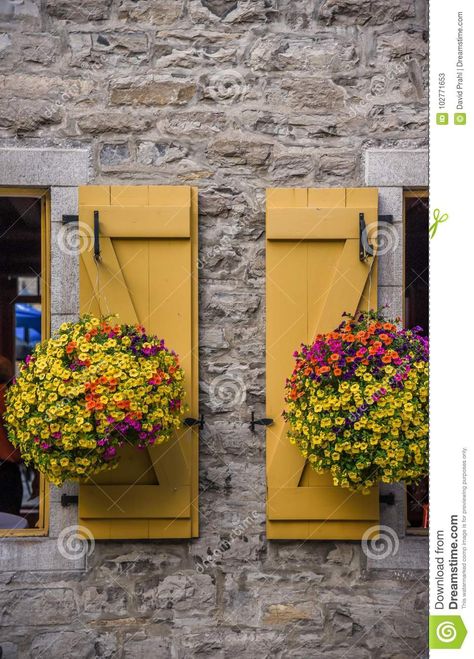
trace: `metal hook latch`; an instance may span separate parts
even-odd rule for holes
[[[204,427],[205,422],[203,413],[201,414],[199,418],[199,419],[188,417],[184,419],[183,424],[188,427],[197,426],[202,430]]]
[[[257,424],[258,425],[259,425],[267,427],[273,424],[273,419],[269,418],[267,418],[255,419],[255,414],[253,410],[251,413],[251,417],[250,428],[252,432],[255,432]]]
[[[61,497],[61,506],[63,507],[67,507],[72,504],[77,505],[78,503],[78,495],[70,495],[63,493]]]
[[[94,258],[96,261],[100,260],[101,255],[100,248],[99,220],[99,210],[94,210]]]

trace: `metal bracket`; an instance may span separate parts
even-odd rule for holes
[[[393,492],[392,493],[384,494],[379,495],[379,499],[380,503],[382,503],[386,505],[393,506],[395,503],[395,496]]]
[[[382,215],[379,215],[378,217],[378,221],[380,222],[384,222],[388,223],[393,224],[393,215],[391,214],[386,214]]]
[[[374,250],[372,245],[368,242],[367,228],[365,222],[365,218],[364,213],[359,213],[359,257],[360,261],[366,261],[370,255],[370,257],[374,257]]]
[[[270,418],[267,418],[255,419],[255,414],[253,410],[251,413],[251,417],[250,428],[252,432],[255,432],[256,428],[257,425],[266,426],[266,427],[272,425],[274,421]]]
[[[62,217],[62,223],[63,225],[68,224],[79,221],[79,216],[74,214],[63,214]]]
[[[198,426],[201,431],[204,427],[205,422],[204,417],[204,416],[205,415],[201,414],[199,419],[188,417],[184,419],[183,424],[188,427]]]
[[[100,246],[99,223],[99,211],[94,210],[94,260],[100,260]]]
[[[72,504],[77,505],[78,503],[78,496],[76,495],[72,495],[62,494],[61,499],[61,504],[63,507],[67,507]]]

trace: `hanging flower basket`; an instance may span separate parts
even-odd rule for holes
[[[53,483],[59,485],[69,479],[83,478],[116,466],[120,458],[118,448],[128,445],[141,449],[167,441],[181,424],[184,394],[183,375],[177,355],[165,347],[164,341],[147,334],[142,326],[118,325],[115,318],[100,319],[85,315],[76,323],[64,323],[51,339],[38,345],[22,367],[19,376],[8,392],[6,422],[10,440],[20,450],[25,463],[33,465]]]
[[[335,485],[366,494],[379,481],[389,483],[403,481],[408,483],[417,482],[428,471],[428,340],[421,335],[422,329],[401,330],[392,322],[385,321],[379,313],[372,311],[347,317],[335,331],[317,336],[311,345],[303,345],[294,354],[296,365],[291,378],[287,381],[285,398],[287,406],[284,416],[290,426],[289,438],[317,472],[330,471]]]

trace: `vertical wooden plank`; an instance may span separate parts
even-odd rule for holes
[[[319,208],[329,208],[327,209],[344,208],[346,205],[346,192],[345,188],[310,188],[308,191],[308,207]]]
[[[266,294],[267,298],[266,396],[266,414],[275,421],[267,431],[267,477],[273,488],[298,483],[305,461],[294,446],[287,441],[285,423],[281,415],[284,405],[284,389],[286,379],[291,372],[293,361],[292,353],[307,336],[308,319],[307,312],[307,246],[305,242],[297,243],[277,241],[267,244]]]
[[[91,186],[80,186],[78,190],[78,204],[81,212],[86,206],[106,206],[110,205],[110,186],[89,185]]]
[[[149,206],[149,189],[147,185],[139,186],[135,185],[129,186],[120,185],[118,186],[110,186],[110,206],[120,206],[124,207],[129,206]]]
[[[289,207],[306,207],[308,204],[308,197],[306,188],[297,189],[293,188],[271,188],[266,191],[266,208]]]
[[[191,194],[192,190],[190,186],[149,186],[149,205],[152,206],[164,207],[169,206],[182,206],[191,207]]]

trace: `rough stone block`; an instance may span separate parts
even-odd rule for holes
[[[156,657],[160,659],[171,659],[171,650],[169,638],[157,636],[143,639],[132,637],[124,642],[124,659],[150,659],[150,657]]]
[[[2,625],[14,625],[25,621],[34,626],[39,626],[57,624],[68,624],[73,619],[77,617],[77,608],[72,589],[53,587],[45,590],[41,588],[27,589],[22,588],[0,592],[1,620]],[[35,564],[31,562],[30,569]]]
[[[99,157],[101,165],[105,167],[112,167],[121,164],[130,160],[130,154],[129,145],[126,143],[106,143],[101,146]]]
[[[147,25],[153,25],[161,28],[173,24],[179,17],[183,9],[184,4],[184,0],[175,0],[171,3],[167,0],[155,0],[153,3],[148,0],[121,0],[119,7],[119,17],[128,21],[143,23]]]
[[[102,0],[100,3],[95,0],[81,0],[80,4],[69,0],[47,0],[46,5],[46,10],[48,14],[54,18],[67,21],[74,23],[86,23],[96,21],[104,20],[109,17],[112,0]]]
[[[398,0],[388,3],[384,0],[323,0],[318,11],[318,19],[325,20],[328,25],[335,23],[346,25],[377,25],[389,22],[389,23],[415,17],[415,3],[411,0]]]
[[[191,81],[176,79],[165,79],[161,80],[145,80],[142,82],[138,82],[132,80],[124,82],[114,82],[111,91],[110,102],[115,105],[143,105],[147,106],[186,105],[194,97],[196,89],[195,84]]]

